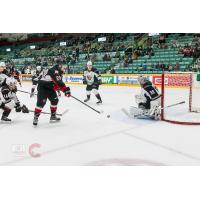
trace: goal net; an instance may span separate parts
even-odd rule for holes
[[[161,88],[162,96],[162,114],[161,116],[162,120],[174,123],[181,124],[200,125],[200,74],[196,73],[187,73],[181,72],[183,73],[163,73],[162,76],[162,84]],[[169,106],[174,104],[178,104],[175,106],[170,106],[172,107]],[[185,101],[184,102],[186,103],[179,103],[181,102]]]

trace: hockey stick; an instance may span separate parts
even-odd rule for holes
[[[79,102],[93,110],[99,114],[104,113],[100,111],[99,111],[92,107],[87,104],[79,99],[71,95],[71,97]]]
[[[85,103],[77,98],[71,95],[71,97],[83,104],[96,112],[100,114],[103,113],[99,111]],[[17,91],[28,94],[32,94],[31,93],[26,91],[20,90]],[[48,113],[42,113],[45,114],[50,114]],[[35,93],[34,95],[36,95]],[[31,110],[30,112],[32,112]]]
[[[29,92],[21,90],[17,90],[17,91],[28,94],[32,94]],[[34,93],[34,95],[38,95],[36,94]]]
[[[67,109],[61,114],[55,114],[58,116],[62,116],[66,114],[69,110]],[[40,113],[45,114],[51,115],[51,113],[47,112],[43,112],[43,111]],[[29,111],[29,112],[33,112],[34,113],[36,111],[30,110]]]

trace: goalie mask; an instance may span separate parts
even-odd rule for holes
[[[6,84],[9,88],[11,91],[17,91],[17,88],[15,79],[9,78],[6,79]]]
[[[139,76],[138,79],[137,79],[140,85],[144,85],[147,81],[148,83],[148,79],[147,78],[143,76]]]

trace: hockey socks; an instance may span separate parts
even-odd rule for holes
[[[57,122],[61,120],[60,118],[56,116],[57,106],[51,106],[50,109],[51,109],[51,113],[50,122]]]
[[[36,126],[37,126],[38,122],[38,119],[42,110],[41,108],[36,107],[35,110],[34,114],[33,125]]]

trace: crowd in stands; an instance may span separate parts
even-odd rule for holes
[[[193,47],[187,44],[186,46],[182,47],[179,48],[179,53],[183,54],[185,58],[186,57],[191,57],[198,58],[200,55],[200,48],[196,47],[198,46],[194,47]]]
[[[70,37],[62,38],[62,40],[58,39],[39,45],[35,45],[35,49],[30,49],[30,46],[21,48],[15,49],[11,52],[13,56],[9,61],[13,66],[12,58],[33,58],[30,60],[26,60],[22,63],[24,66],[21,71],[25,73],[30,73],[37,65],[48,66],[53,66],[55,58],[61,58],[66,64],[66,71],[70,74],[70,70],[69,66],[72,66],[79,62],[81,53],[85,53],[85,62],[88,60],[96,61],[97,60],[108,61],[112,61],[114,58],[116,62],[115,64],[116,68],[120,66],[121,67],[127,67],[135,61],[142,57],[146,58],[147,60],[152,58],[155,54],[154,49],[162,49],[175,48],[179,49],[179,54],[183,54],[183,57],[191,57],[196,58],[200,57],[200,37],[194,37],[192,43],[182,46],[176,38],[173,41],[170,45],[166,42],[168,34],[161,34],[157,37],[153,39],[148,37],[145,43],[141,44],[137,43],[137,36],[135,37],[135,41],[125,42],[130,35],[131,34],[98,34],[98,37],[102,37],[106,36],[106,42],[98,42],[96,34],[88,36]],[[158,63],[152,63],[151,67],[157,70],[178,71],[180,70],[180,65],[178,61],[174,64],[160,62]],[[147,70],[147,64],[144,62],[143,64],[138,66],[138,68],[142,68],[143,72]],[[64,40],[66,42],[66,46],[60,46],[59,42]],[[111,66],[110,69],[110,73],[115,73],[115,67]],[[105,52],[101,58],[98,58],[98,52]],[[113,54],[109,53],[111,52],[116,52]],[[189,69],[196,69],[195,67]],[[121,53],[123,50],[124,54]]]

